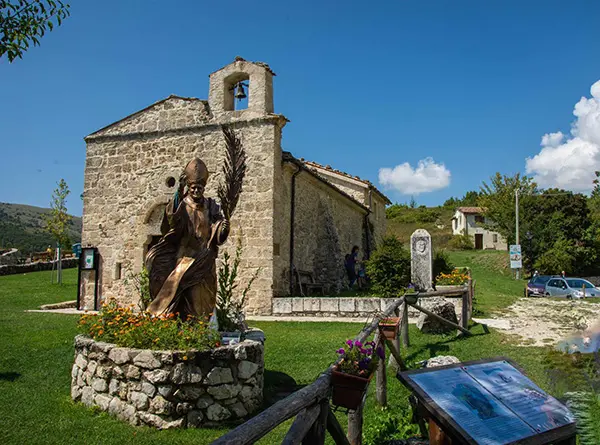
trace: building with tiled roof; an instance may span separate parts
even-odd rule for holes
[[[474,248],[478,250],[484,249],[495,250],[507,250],[507,241],[497,232],[492,231],[487,228],[491,222],[485,215],[483,207],[458,207],[456,210],[452,219],[452,225],[453,235],[467,235],[472,238]]]

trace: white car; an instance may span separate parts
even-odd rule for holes
[[[545,289],[545,295],[548,296],[572,298],[578,299],[592,297],[596,297],[600,296],[600,290],[594,286],[591,282],[580,278],[552,278],[547,283]]]

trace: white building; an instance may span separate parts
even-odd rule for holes
[[[458,235],[465,234],[473,238],[475,249],[507,250],[507,245],[506,241],[499,233],[488,230],[484,228],[484,224],[489,224],[490,220],[485,217],[481,207],[458,207],[452,219],[453,235]]]

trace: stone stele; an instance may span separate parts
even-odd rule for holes
[[[425,229],[417,229],[411,236],[411,280],[418,291],[426,291],[432,289],[433,274],[432,269],[432,254],[431,235]]]

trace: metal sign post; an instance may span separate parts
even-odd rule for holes
[[[86,247],[81,250],[81,254],[79,258],[78,276],[77,297],[77,308],[80,309],[81,287],[81,271],[94,271],[94,310],[98,310],[98,286],[99,260],[98,249],[95,247]]]

